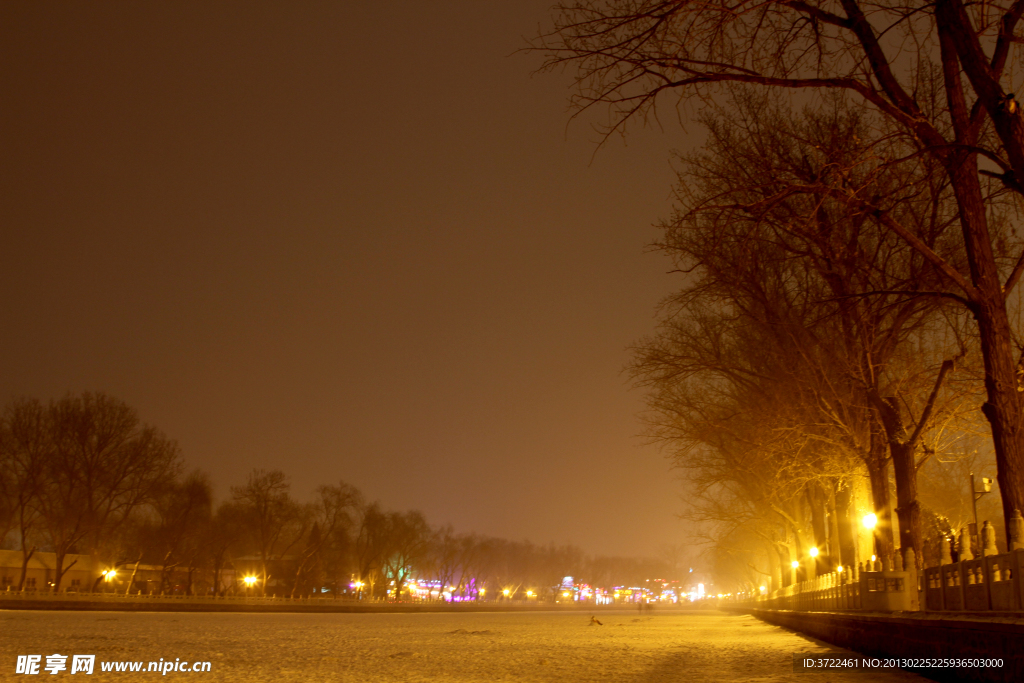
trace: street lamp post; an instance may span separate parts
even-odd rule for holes
[[[972,504],[974,523],[974,531],[971,535],[980,550],[982,546],[982,540],[980,537],[980,528],[978,523],[977,502],[979,499],[991,491],[992,483],[992,479],[987,477],[981,477],[982,487],[982,491],[977,489],[975,483],[975,477],[973,471],[970,474],[970,487],[972,494]]]

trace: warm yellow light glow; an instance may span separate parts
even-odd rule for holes
[[[503,595],[508,596],[510,592],[510,590],[509,589],[505,589],[501,592],[503,592]]]
[[[871,561],[873,562],[877,561],[877,557],[876,555],[872,555],[871,557]]]
[[[763,585],[759,587],[759,589],[762,593],[766,592],[766,586],[763,586]]]
[[[243,580],[247,587],[253,586],[258,580],[256,576],[246,576]]]
[[[792,568],[795,569],[799,567],[799,563],[797,560],[793,560],[791,563]]]
[[[817,547],[812,547],[809,552],[810,556],[812,557],[816,557],[819,555],[819,551]]]
[[[865,528],[869,529],[874,529],[877,523],[877,516],[873,513],[869,513],[863,517],[862,521]]]
[[[534,594],[535,593],[531,590],[528,590],[526,593],[527,597],[532,597]]]
[[[361,589],[365,584],[362,582],[356,582],[355,585],[356,587]]]
[[[839,565],[837,568],[837,572],[841,573],[844,569],[842,565]]]
[[[569,592],[563,592],[563,597],[569,597]]]
[[[484,595],[485,594],[485,590],[486,589],[482,588],[478,590],[478,592],[480,595]]]

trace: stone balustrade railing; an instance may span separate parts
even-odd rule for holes
[[[913,549],[907,549],[905,557],[896,552],[892,561],[869,562],[865,566],[824,574],[810,580],[796,583],[755,598],[751,603],[758,608],[807,611],[860,610],[869,611],[1024,611],[1024,520],[1016,510],[1010,525],[1010,551],[1000,554],[996,548],[994,527],[986,521],[982,533],[982,557],[974,558],[966,530],[960,536],[958,561],[953,563],[949,540],[942,539],[940,566],[920,570]]]

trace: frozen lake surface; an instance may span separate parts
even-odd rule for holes
[[[845,652],[746,616],[706,611],[667,611],[641,616],[631,611],[596,613],[604,626],[590,625],[590,612],[530,612],[322,614],[158,613],[0,611],[0,680],[39,680],[15,674],[17,655],[48,655],[95,654],[95,673],[84,680],[156,680],[159,673],[101,673],[102,661],[210,661],[210,673],[168,672],[162,679],[217,681],[473,682],[520,681],[594,681],[624,683],[683,681],[799,681],[803,683],[830,681],[913,681],[925,680],[906,672],[793,673],[793,653]],[[55,676],[40,670],[46,681],[70,676],[71,658],[67,670]]]

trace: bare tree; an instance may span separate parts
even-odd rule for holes
[[[325,485],[318,487],[315,501],[309,506],[308,513],[312,519],[312,528],[307,545],[300,556],[296,571],[296,578],[292,594],[296,594],[303,576],[312,573],[315,567],[322,565],[324,549],[337,540],[337,536],[345,534],[353,522],[353,514],[362,503],[362,495],[356,488],[344,482],[340,482],[337,486]]]
[[[118,400],[102,394],[85,393],[80,396],[69,396],[51,403],[47,411],[47,423],[51,436],[39,497],[41,520],[56,555],[54,591],[58,593],[63,576],[70,567],[63,566],[66,555],[77,550],[91,552],[99,548],[103,534],[121,524],[140,506],[152,500],[160,486],[175,477],[180,468],[178,445],[154,428],[141,423],[135,410]]]
[[[410,511],[405,513],[393,512],[386,514],[386,550],[382,557],[382,568],[385,579],[393,583],[392,593],[394,600],[398,600],[406,583],[418,565],[426,560],[429,550],[429,543],[431,535],[430,528],[422,514],[416,511]]]
[[[40,522],[39,498],[43,485],[43,476],[50,445],[50,437],[45,407],[36,399],[19,399],[6,406],[0,422],[0,461],[3,507],[6,517],[0,531],[5,539],[12,527],[16,533],[18,544],[22,554],[22,565],[17,590],[23,590],[29,561],[36,551]]]
[[[267,594],[268,583],[271,577],[268,567],[270,561],[281,557],[305,535],[305,526],[300,531],[293,528],[299,520],[299,508],[289,494],[290,484],[285,474],[279,470],[254,469],[250,474],[246,485],[232,488],[232,502],[238,506],[247,529],[260,560],[263,596]]]
[[[225,502],[220,505],[209,526],[206,527],[202,540],[210,555],[213,567],[212,582],[213,594],[215,598],[223,592],[221,587],[223,570],[230,561],[231,554],[238,549],[246,532],[247,518],[245,509],[241,506],[232,502]]]
[[[170,586],[171,573],[184,563],[188,571],[189,580],[186,592],[191,594],[191,579],[197,559],[203,551],[202,533],[210,522],[212,511],[212,489],[208,477],[200,471],[193,471],[184,480],[169,482],[160,488],[151,506],[157,516],[156,523],[146,530],[150,545],[156,553],[162,567],[159,590],[162,595]]]
[[[359,510],[359,520],[354,549],[357,573],[356,582],[367,585],[369,597],[373,599],[384,559],[388,551],[388,522],[386,514],[380,509],[380,505],[375,502],[361,506]],[[363,593],[360,587],[359,594]]]
[[[460,558],[460,539],[451,524],[447,524],[440,527],[433,532],[430,542],[428,563],[439,583],[438,599],[442,600],[446,587],[452,586],[459,568]]]

